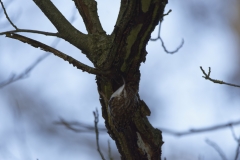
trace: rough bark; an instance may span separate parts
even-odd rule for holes
[[[108,53],[102,66],[97,66],[107,70],[110,69],[112,74],[107,77],[101,76],[97,76],[97,80],[98,88],[101,98],[100,100],[102,105],[102,114],[110,136],[115,140],[119,151],[123,159],[132,159],[136,160],[143,159],[156,160],[161,158],[161,147],[163,143],[161,133],[158,129],[153,128],[146,116],[150,115],[150,111],[144,101],[141,101],[140,108],[134,115],[128,115],[129,117],[133,117],[133,123],[123,132],[116,131],[107,113],[108,101],[112,93],[122,85],[122,81],[121,77],[124,77],[126,83],[136,90],[139,88],[140,74],[139,68],[141,63],[145,61],[146,55],[146,45],[150,37],[151,33],[157,24],[163,13],[166,2],[167,1],[147,0],[138,1],[134,0],[131,1],[123,0],[121,2],[121,6],[117,22],[114,30],[110,37],[112,41],[109,53]]]
[[[3,32],[7,37],[16,39],[51,52],[82,70],[96,75],[96,81],[98,88],[102,110],[102,114],[109,134],[115,141],[122,159],[133,160],[157,160],[161,158],[161,147],[163,143],[162,138],[161,131],[153,127],[149,122],[146,116],[150,116],[150,111],[144,101],[140,99],[138,93],[140,78],[140,64],[146,60],[146,46],[150,38],[152,32],[162,17],[167,0],[121,0],[121,4],[119,13],[115,27],[111,35],[107,35],[103,29],[99,20],[97,12],[97,3],[93,0],[74,0],[76,6],[83,19],[89,34],[84,34],[71,25],[50,0],[33,0],[36,4],[57,29],[56,36],[62,38],[78,48],[85,54],[94,65],[95,69],[81,63],[63,53],[44,44],[23,36],[14,34],[13,33],[22,31],[17,29],[15,31]],[[108,111],[109,100],[111,96],[123,83],[122,77],[128,86],[137,93],[139,100],[139,106],[134,113],[125,117],[131,118],[131,124],[119,133],[111,121]],[[36,31],[31,31],[41,34],[44,32]]]

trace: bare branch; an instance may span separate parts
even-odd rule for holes
[[[223,129],[228,127],[235,126],[240,124],[240,120],[238,121],[232,122],[224,124],[216,125],[214,126],[197,129],[191,129],[187,131],[180,132],[169,130],[170,129],[159,128],[163,133],[172,135],[177,136],[183,136],[200,133],[205,132],[214,131],[219,129]],[[68,122],[62,119],[60,119],[60,121],[54,123],[66,126],[67,128],[76,132],[90,132],[90,133],[94,131],[94,127],[93,126],[78,122]],[[102,126],[103,127],[98,127],[100,131],[103,131],[103,133],[106,133],[106,128]]]
[[[232,122],[227,124],[214,126],[213,127],[209,127],[204,129],[193,129],[189,131],[180,133],[179,131],[179,133],[175,132],[169,132],[169,129],[168,131],[164,129],[161,129],[163,132],[173,134],[179,136],[184,135],[188,135],[194,133],[206,132],[222,128],[231,126],[235,125],[240,124],[240,121],[236,121],[238,122]],[[208,140],[206,140],[206,144],[207,143],[215,149],[219,154],[222,158],[224,160],[226,159],[226,157],[218,145],[213,142],[212,142]],[[236,151],[235,160],[237,160],[237,159],[239,155],[240,149],[239,151],[240,145],[240,143],[238,143],[237,149]],[[88,128],[90,133],[93,133],[93,129],[92,129],[93,127],[88,126],[85,128]],[[76,131],[76,129],[71,126],[73,124],[67,123],[65,124],[72,127],[69,129]],[[75,124],[79,125],[79,123],[77,123]],[[106,133],[105,131],[104,133]]]
[[[237,146],[234,160],[237,160],[240,152],[240,136],[238,139],[237,137],[234,130],[233,126],[230,127],[232,134],[232,135],[234,139],[237,143]]]
[[[86,133],[86,132],[90,133],[94,133],[95,128],[91,125],[90,125],[83,123],[74,121],[70,122],[66,121],[62,118],[60,118],[60,121],[56,121],[53,123],[59,125],[63,125],[67,128],[75,132],[82,133],[80,132],[84,133],[82,132]],[[103,125],[102,127],[98,127],[98,131],[106,133],[107,130],[106,129]]]
[[[95,112],[93,112],[94,118],[94,124],[95,128],[96,140],[97,149],[102,159],[102,160],[106,160],[105,159],[100,149],[99,142],[99,135],[98,126],[97,125],[99,121],[99,116],[97,108]]]
[[[55,36],[60,37],[64,39],[75,46],[82,50],[83,52],[87,52],[88,51],[87,42],[87,36],[79,31],[71,25],[68,21],[58,10],[52,3],[50,0],[41,0],[43,1],[34,0],[37,5],[38,3],[39,8],[43,11],[60,33],[53,33],[41,31],[25,29],[19,29],[13,24],[8,15],[2,2],[3,1],[0,1],[6,17],[11,24],[15,29],[10,31],[2,32],[0,34],[1,35],[19,32],[24,32],[41,34],[49,36]]]
[[[233,128],[233,126],[230,126],[231,132],[234,139],[234,140],[238,142],[239,141],[237,137]]]
[[[0,89],[12,83],[17,81],[28,77],[30,72],[44,59],[50,54],[47,54],[49,53],[45,54],[41,56],[33,63],[28,67],[21,73],[18,75],[14,74],[14,73],[6,80],[0,83]]]
[[[1,5],[4,11],[4,13],[7,19],[12,26],[17,30],[18,29],[17,26],[16,27],[10,19],[7,13],[3,3],[2,0],[0,0]]]
[[[181,49],[183,47],[184,43],[184,39],[182,39],[181,43],[175,50],[171,51],[168,50],[165,45],[164,42],[161,37],[159,37],[160,41],[161,41],[162,45],[163,48],[166,53],[173,54],[179,51],[179,49]]]
[[[182,39],[182,41],[180,45],[174,50],[173,51],[169,51],[166,47],[163,40],[162,39],[160,35],[162,21],[162,19],[159,24],[158,34],[157,38],[153,38],[152,40],[152,38],[149,40],[153,41],[157,41],[159,39],[161,42],[163,48],[166,53],[173,54],[179,51],[179,49],[181,49],[183,47],[184,43],[184,39]],[[163,16],[164,16],[168,15],[171,11],[170,9],[168,12],[169,13],[164,14]]]
[[[1,24],[1,28],[5,28],[9,26],[9,22],[7,21],[2,21],[4,22],[0,22]],[[5,14],[1,14],[1,10],[3,12],[0,8],[0,20],[2,17],[1,16]],[[20,15],[15,15],[15,17],[14,18],[19,16]],[[5,6],[6,8],[6,5]]]
[[[240,152],[240,140],[239,138],[239,142],[236,149],[236,152],[234,160],[238,160],[238,159]]]
[[[9,22],[15,29],[15,30],[8,31],[2,32],[1,31],[0,35],[2,35],[10,33],[25,32],[29,33],[33,33],[42,34],[48,36],[55,36],[60,37],[60,34],[58,33],[54,33],[42,31],[35,30],[25,29],[20,29],[15,25],[13,23],[9,17],[4,6],[2,1],[0,0],[0,2],[4,11],[4,13],[6,17]]]
[[[204,75],[205,76],[201,76],[207,80],[209,80],[213,82],[214,83],[223,84],[235,87],[240,87],[240,85],[233,84],[222,81],[215,79],[210,78],[211,68],[210,66],[209,68],[208,75],[203,69],[201,65],[200,68],[202,71]]]
[[[9,0],[5,2],[4,7],[7,8],[10,3],[11,5],[12,0]],[[0,10],[0,17],[2,13],[3,11],[4,13],[4,10]]]
[[[109,160],[113,160],[113,158],[111,154],[111,150],[110,141],[108,139],[108,154]]]
[[[168,15],[172,12],[171,8],[166,14],[163,14],[163,18],[164,17]]]
[[[61,35],[61,37],[73,45],[82,50],[85,54],[89,53],[88,40],[88,36],[84,34],[78,30],[73,26],[69,22],[55,6],[50,0],[33,0],[35,3],[41,10],[52,23],[56,28]]]
[[[21,35],[15,34],[6,34],[6,38],[7,37],[11,38],[16,39],[25,43],[27,43],[37,48],[40,47],[42,50],[53,53],[55,55],[63,59],[79,69],[82,69],[80,70],[85,71],[91,74],[101,75],[105,75],[109,73],[109,72],[100,71],[100,70],[93,68],[82,63],[73,58],[72,57],[65,54],[60,51],[57,50],[47,45],[32,39]]]
[[[0,89],[12,83],[22,79],[27,78],[27,77],[30,73],[37,65],[38,64],[49,55],[51,54],[47,53],[43,55],[38,58],[37,59],[35,62],[30,65],[21,73],[17,75],[14,74],[14,73],[6,80],[0,83]],[[51,47],[56,47],[59,42],[60,42],[60,39],[55,39],[52,43]],[[73,14],[71,18],[70,17],[70,22],[72,23],[74,22],[75,12],[73,12]],[[74,11],[76,11],[75,9]]]
[[[193,134],[205,132],[212,131],[225,128],[228,127],[235,126],[233,125],[238,125],[240,124],[240,120],[238,121],[232,122],[224,124],[217,125],[209,127],[207,127],[199,129],[190,129],[189,131],[179,132],[173,131],[168,129],[160,128],[160,130],[164,133],[171,134],[177,136],[183,136]]]
[[[25,29],[15,29],[17,30],[13,30],[2,32],[0,32],[0,35],[2,35],[14,33],[21,32],[32,33],[43,34],[41,35],[52,36],[60,37],[62,36],[58,33],[54,33],[42,31],[35,30]]]
[[[222,159],[223,160],[227,160],[226,156],[225,155],[219,146],[214,142],[207,139],[206,140],[205,142],[215,149],[218,153]]]
[[[165,14],[163,14],[160,20],[160,22],[162,22],[165,16],[169,15],[172,11],[171,9]]]
[[[88,33],[93,34],[98,33],[96,34],[103,33],[105,34],[105,31],[103,29],[98,16],[97,9],[97,2],[94,0],[74,0],[76,6],[83,19],[85,25],[88,32]]]

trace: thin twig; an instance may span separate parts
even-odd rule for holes
[[[10,4],[12,0],[9,0],[5,2],[4,7],[7,8],[9,4]],[[3,8],[1,11],[0,9],[0,17],[2,14],[2,12],[4,12]],[[4,13],[4,15],[5,15],[5,14]]]
[[[60,121],[55,121],[54,124],[61,125],[62,125],[71,130],[75,132],[82,133],[94,133],[93,131],[95,130],[94,126],[79,122],[74,121],[70,122],[66,121],[62,118],[60,116]],[[102,127],[98,127],[98,131],[106,133],[107,130],[106,129],[104,126],[100,126]]]
[[[237,160],[239,155],[240,149],[240,136],[238,139],[237,137],[234,130],[233,126],[230,126],[230,127],[232,134],[232,135],[234,139],[237,143],[237,146],[234,160]]]
[[[240,119],[239,121],[231,122],[224,124],[216,125],[214,126],[197,129],[191,129],[187,131],[179,132],[167,129],[161,128],[157,128],[163,132],[163,133],[172,135],[177,136],[183,136],[200,133],[205,132],[214,131],[219,129],[223,129],[231,126],[235,126],[240,124]],[[60,117],[60,121],[55,122],[55,124],[62,125],[63,125],[69,129],[74,131],[77,132],[88,132],[92,133],[94,131],[94,127],[93,126],[78,122],[68,122],[61,118]],[[102,126],[103,127],[98,127],[98,130],[104,132],[102,133],[106,133],[106,128]],[[76,128],[77,127],[79,128]]]
[[[50,54],[47,53],[43,55],[38,58],[36,58],[38,59],[29,66],[21,73],[17,75],[13,73],[8,79],[0,83],[0,89],[10,84],[19,80],[27,78],[32,70],[44,59]]]
[[[0,21],[1,24],[1,28],[4,28],[9,26],[9,22],[7,21]],[[0,20],[1,20],[4,15],[5,18],[5,15],[3,9],[0,9]],[[4,5],[6,9],[9,4],[10,4],[11,0],[7,1]],[[18,17],[20,14],[16,15],[14,17],[15,20],[17,16]]]
[[[15,29],[17,30],[13,30],[2,32],[0,32],[0,35],[3,35],[8,34],[21,32],[30,33],[34,33],[43,35],[50,36],[61,37],[61,34],[59,33],[55,33],[42,31],[27,29]]]
[[[238,160],[239,155],[240,151],[240,140],[239,138],[239,142],[236,149],[236,152],[234,160]]]
[[[111,154],[111,150],[110,141],[108,139],[108,155],[110,160],[113,160],[113,158]]]
[[[169,10],[165,15],[164,13],[162,17],[164,17],[170,14],[172,11],[170,8]]]
[[[222,159],[223,160],[227,160],[226,156],[225,155],[219,146],[214,142],[207,139],[206,138],[205,142],[215,149]]]
[[[236,125],[239,125],[240,124],[240,120],[238,121],[232,122],[224,124],[217,125],[209,127],[202,128],[198,129],[191,129],[187,131],[182,132],[178,132],[167,129],[162,128],[158,128],[164,133],[171,134],[177,136],[183,136],[193,134],[205,132],[212,131],[225,128],[228,127]]]
[[[100,149],[99,142],[99,133],[97,123],[98,125],[99,120],[99,116],[97,108],[95,109],[97,110],[93,112],[94,118],[94,124],[95,128],[96,140],[97,149],[102,159],[102,160],[106,160],[105,159]]]
[[[42,31],[27,29],[20,29],[15,25],[14,24],[9,17],[7,13],[3,3],[2,0],[0,0],[1,5],[4,11],[4,13],[6,17],[9,22],[15,29],[15,30],[6,31],[4,32],[0,32],[0,35],[10,34],[13,33],[22,32],[33,33],[42,34],[48,36],[53,36],[60,37],[60,34],[58,33],[54,33]]]
[[[8,79],[2,82],[0,82],[0,89],[12,83],[22,79],[27,78],[27,77],[30,73],[37,65],[38,64],[42,61],[47,57],[48,57],[49,53],[47,53],[43,55],[38,57],[36,61],[27,67],[26,68],[23,72],[17,75],[13,73]],[[57,45],[60,41],[60,39],[55,39],[52,43],[51,45],[52,47],[56,47]],[[73,13],[71,19],[70,17],[70,21],[72,24],[75,20],[76,9],[72,11],[74,12]],[[33,31],[35,30],[30,30]]]
[[[0,0],[1,5],[4,11],[4,13],[7,19],[12,26],[17,30],[18,29],[16,25],[14,25],[12,21],[10,19],[7,13],[3,3],[2,0]]]
[[[164,13],[160,19],[160,22],[162,22],[164,17],[168,15],[172,12],[171,8],[165,15]]]
[[[165,52],[171,54],[173,54],[179,51],[179,49],[181,49],[183,47],[184,43],[184,39],[182,39],[181,43],[176,49],[172,51],[168,51],[164,43],[164,42],[161,37],[159,38],[162,44],[162,46]]]
[[[230,128],[232,135],[234,139],[234,140],[238,142],[238,139],[233,128],[233,126],[230,126]]]
[[[215,79],[210,78],[211,68],[210,66],[209,68],[208,75],[203,69],[201,65],[200,68],[202,71],[204,75],[205,76],[201,76],[207,80],[209,80],[213,82],[214,83],[223,84],[235,87],[240,87],[240,85],[233,84],[222,81]]]
[[[166,53],[173,54],[179,51],[179,49],[183,47],[184,43],[184,39],[182,39],[182,41],[180,45],[173,51],[169,51],[166,47],[163,40],[162,39],[160,35],[162,21],[160,21],[159,25],[158,34],[157,38],[153,38],[152,40],[152,38],[149,40],[153,41],[157,41],[159,39],[161,42],[163,48]],[[169,12],[165,15],[167,15],[171,12]]]

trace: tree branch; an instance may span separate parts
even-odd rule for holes
[[[13,74],[6,80],[0,83],[0,89],[12,83],[22,79],[27,78],[27,77],[29,74],[37,65],[38,64],[50,54],[45,54],[41,56],[36,60],[36,61],[29,66],[21,73],[17,75]]]
[[[184,39],[182,39],[181,44],[174,50],[173,51],[169,51],[165,46],[164,42],[161,37],[159,37],[160,41],[161,41],[162,45],[163,48],[166,53],[173,54],[179,51],[179,49],[181,49],[184,44]]]
[[[13,23],[10,19],[7,13],[3,3],[2,0],[0,0],[1,5],[3,9],[5,15],[10,24],[17,30],[18,29]]]
[[[37,65],[38,64],[44,59],[50,55],[50,53],[46,53],[43,55],[38,57],[36,61],[30,65],[21,73],[17,75],[13,73],[8,79],[0,83],[0,89],[10,84],[22,79],[27,78],[27,77],[30,73]],[[46,35],[47,33],[49,36],[49,32],[45,32],[32,30],[22,30],[27,32],[30,31],[32,33],[37,33],[42,34],[42,33]],[[51,45],[52,47],[56,47],[60,40],[61,39],[55,39]],[[75,18],[74,19],[75,11],[77,10],[74,10],[73,14],[70,19],[70,22],[73,23]],[[15,30],[6,32],[4,33],[11,33],[23,31],[20,29]],[[1,15],[1,10],[0,13]],[[51,32],[50,34],[52,34]],[[58,34],[57,32],[56,34]]]
[[[183,136],[200,133],[204,132],[215,131],[213,130],[223,129],[227,127],[230,127],[235,126],[240,124],[240,119],[239,121],[231,122],[224,124],[217,125],[203,128],[195,129],[191,129],[187,131],[178,132],[176,131],[168,130],[170,129],[159,128],[163,133],[172,135],[177,136]],[[56,124],[63,125],[69,129],[74,131],[77,132],[93,132],[94,128],[93,126],[78,122],[68,122],[61,118],[60,117],[60,121],[55,122]],[[107,131],[105,127],[98,127],[100,131],[101,131],[105,133]],[[79,128],[76,128],[77,127]]]
[[[99,70],[86,65],[78,61],[70,56],[67,55],[49,46],[37,41],[21,35],[15,34],[6,34],[6,38],[7,37],[11,38],[16,39],[25,43],[27,43],[33,46],[34,47],[38,48],[39,47],[43,50],[50,52],[59,57],[63,59],[79,69],[82,69],[80,70],[85,71],[91,74],[101,75],[105,75],[109,73],[107,72],[101,71]]]
[[[111,155],[111,150],[110,141],[108,139],[108,154],[109,160],[113,160],[112,153]]]
[[[99,121],[99,116],[97,108],[96,111],[93,112],[94,118],[94,126],[95,130],[96,138],[97,151],[98,151],[102,159],[102,160],[106,160],[105,159],[100,149],[99,142],[99,135],[98,126],[97,125]]]
[[[238,138],[235,133],[232,125],[230,128],[231,129],[232,135],[235,141],[237,142],[237,146],[234,160],[237,160],[240,152],[240,137]]]
[[[64,39],[67,41],[78,48],[84,52],[82,53],[88,54],[89,50],[88,43],[88,36],[84,34],[78,30],[73,26],[69,23],[69,22],[55,6],[50,0],[33,0],[35,3],[41,10],[52,23],[56,28],[61,35],[63,35],[60,37]]]
[[[88,33],[93,34],[95,34],[104,33],[105,35],[105,31],[103,29],[98,16],[97,9],[97,2],[94,0],[74,0],[76,6],[79,12],[83,19],[85,25],[88,32]]]
[[[219,146],[214,142],[207,139],[206,140],[205,142],[209,145],[215,149],[222,159],[223,160],[227,160],[226,156]]]
[[[65,127],[68,129],[78,133],[84,132],[84,133],[88,132],[89,133],[94,133],[95,128],[91,125],[90,125],[83,123],[75,121],[70,122],[66,121],[62,118],[61,117],[59,121],[55,121],[54,124],[66,126]],[[106,133],[107,130],[106,129],[103,125],[102,127],[98,127],[98,131],[100,131]]]
[[[207,75],[206,73],[203,69],[201,65],[200,68],[202,71],[204,75],[205,76],[201,76],[207,80],[209,80],[213,82],[214,83],[223,84],[235,87],[240,87],[240,85],[233,84],[222,81],[215,79],[210,78],[211,68],[212,67],[209,67],[209,71]]]
[[[237,145],[235,156],[234,160],[237,160],[239,156],[240,150],[240,138],[239,141]]]
[[[163,48],[166,53],[173,54],[179,51],[179,49],[181,49],[183,47],[184,43],[184,39],[182,39],[181,43],[175,50],[171,51],[170,51],[166,48],[165,44],[160,35],[161,27],[161,26],[163,19],[161,19],[159,25],[158,34],[157,38],[153,38],[152,40],[152,38],[149,40],[153,41],[157,41],[159,39],[161,42]],[[164,13],[162,18],[170,13],[172,10],[169,10],[165,15]]]
[[[162,19],[159,20],[162,21],[163,21],[163,18],[171,13],[172,11],[170,8],[169,11],[166,13],[162,15]]]
[[[86,51],[86,43],[82,43],[86,41],[87,35],[84,34],[80,32],[72,26],[69,22],[58,10],[49,0],[44,0],[40,2],[39,1],[35,1],[36,4],[40,4],[39,5],[39,8],[43,10],[46,12],[44,12],[49,19],[57,29],[60,33],[54,33],[42,31],[27,29],[20,29],[15,25],[14,24],[9,17],[4,6],[4,5],[1,0],[0,1],[1,5],[4,11],[4,13],[6,17],[9,22],[15,29],[10,31],[1,32],[0,35],[5,35],[3,34],[22,32],[33,33],[42,34],[48,36],[54,36],[62,38],[69,42],[80,49],[84,51]],[[76,45],[76,40],[73,39],[72,35],[76,34],[78,37],[74,37],[79,41],[81,41],[82,45],[80,44]],[[70,34],[70,33],[74,33],[75,34]],[[41,8],[40,8],[40,6],[43,7]],[[54,21],[55,23],[52,22]],[[46,6],[47,4],[47,8]],[[82,38],[82,42],[81,40]]]
[[[36,30],[24,29],[20,29],[15,25],[14,24],[9,17],[4,6],[3,2],[0,0],[1,5],[3,9],[5,15],[10,24],[16,29],[14,30],[2,32],[0,32],[0,35],[3,35],[8,33],[12,33],[23,32],[34,33],[41,34],[49,36],[55,36],[60,37],[60,34],[58,33],[53,33],[41,31]]]
[[[224,124],[217,125],[209,127],[202,128],[198,129],[191,129],[188,131],[179,132],[173,131],[168,129],[160,128],[161,131],[165,133],[170,134],[177,136],[183,136],[187,135],[194,134],[198,133],[211,131],[221,129],[228,127],[235,126],[233,125],[238,125],[240,124],[240,120],[238,121],[232,122]]]
[[[4,35],[10,33],[8,34],[13,33],[23,32],[30,33],[35,33],[44,35],[49,36],[53,36],[60,37],[61,39],[61,34],[57,33],[54,33],[42,31],[27,29],[15,29],[17,30],[13,30],[2,32],[0,32],[0,35]]]
[[[4,13],[6,17],[9,22],[15,29],[15,30],[6,31],[4,32],[0,32],[0,35],[10,34],[13,33],[22,32],[33,33],[42,34],[48,36],[53,36],[60,37],[60,34],[58,33],[54,33],[42,31],[35,30],[25,29],[20,29],[15,25],[14,24],[9,17],[4,6],[3,2],[0,0],[1,5],[4,11]]]

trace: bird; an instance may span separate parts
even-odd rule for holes
[[[131,87],[130,85],[126,84],[124,78],[123,81],[123,85],[118,88],[111,96],[108,102],[108,112],[110,116],[110,118],[114,126],[117,131],[124,131],[130,124],[132,120],[132,118],[139,106],[139,100],[137,95],[137,91],[134,91]]]

